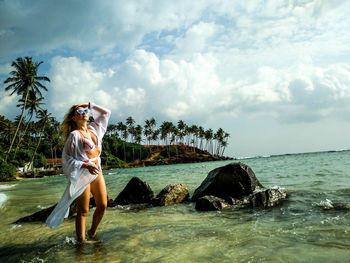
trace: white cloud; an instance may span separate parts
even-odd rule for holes
[[[179,38],[175,41],[176,45],[176,55],[186,58],[187,57],[191,57],[193,54],[205,52],[215,36],[215,35],[219,34],[223,27],[215,24],[216,23],[210,23],[200,22],[192,26],[187,30],[185,36]]]
[[[215,115],[228,114],[232,117],[237,117],[239,113],[249,114],[253,117],[269,116],[281,121],[315,121],[322,118],[327,118],[340,111],[343,106],[350,100],[350,66],[346,64],[338,64],[323,68],[310,64],[294,65],[288,68],[279,69],[270,67],[259,67],[252,75],[243,75],[238,78],[226,77],[219,72],[222,65],[218,54],[198,54],[188,61],[181,60],[175,61],[167,58],[161,59],[154,54],[143,50],[136,50],[124,62],[106,70],[107,73],[98,71],[90,62],[82,62],[76,58],[67,58],[57,57],[52,60],[52,65],[50,76],[52,83],[51,101],[55,111],[61,111],[66,109],[71,105],[79,102],[92,100],[110,108],[118,113],[114,118],[125,118],[132,115],[141,120],[154,116],[173,120],[184,119],[196,119],[200,121]],[[234,70],[234,66],[226,65],[229,69]]]
[[[19,114],[18,110],[15,106],[17,103],[18,98],[15,93],[11,96],[9,96],[9,92],[6,92],[1,89],[0,94],[0,115],[3,115],[7,117],[8,118],[13,118],[18,114]]]
[[[0,56],[7,56],[9,51],[19,54],[24,53],[49,51],[68,46],[77,51],[94,51],[98,54],[105,54],[110,52],[116,47],[131,51],[140,43],[145,35],[151,32],[165,30],[172,30],[189,25],[198,18],[203,10],[209,4],[204,1],[193,2],[184,0],[175,2],[169,1],[153,1],[149,2],[131,1],[85,1],[81,2],[61,1],[59,3],[50,1],[28,2],[13,0],[13,1],[0,1],[0,28],[2,43],[2,47],[0,51]],[[69,26],[66,25],[69,20]]]
[[[244,118],[253,122],[265,123],[265,117],[278,123],[301,123],[330,122],[341,119],[350,122],[350,68],[350,36],[347,32],[350,24],[350,4],[346,1],[315,1],[261,0],[233,1],[229,0],[201,1],[165,1],[157,0],[144,2],[136,1],[88,1],[80,2],[62,1],[58,4],[50,1],[31,3],[13,0],[0,2],[0,63],[6,65],[18,55],[34,53],[52,59],[48,75],[51,79],[50,103],[51,111],[64,113],[72,103],[91,100],[112,109],[114,121],[132,115],[139,121],[152,117],[174,120],[182,119],[197,123],[221,120],[225,124]],[[7,74],[8,66],[0,66],[0,73]],[[66,27],[66,21],[70,21],[70,26]]]
[[[8,76],[8,75],[12,70],[10,63],[5,63],[7,64],[1,64],[0,67],[0,76]]]
[[[106,94],[99,92],[102,81],[104,77],[104,73],[100,72],[95,72],[90,62],[81,62],[78,58],[74,57],[65,58],[61,57],[54,57],[51,62],[51,68],[48,75],[51,80],[51,84],[52,88],[50,92],[50,106],[54,112],[60,112],[61,117],[68,109],[68,108],[74,104],[95,100],[103,105],[106,103]]]

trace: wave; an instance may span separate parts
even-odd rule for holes
[[[16,186],[16,184],[3,184],[5,185],[0,185],[0,191],[8,190]]]
[[[323,209],[324,210],[348,210],[350,209],[350,205],[349,204],[333,202],[332,200],[326,198],[325,200],[322,200],[318,203],[316,203],[312,204]]]
[[[264,155],[248,156],[236,157],[237,160],[254,159],[264,158],[277,157],[291,156],[304,155],[314,154],[327,153],[335,153],[346,152],[350,151],[350,149],[343,149],[339,150],[333,150],[323,151],[309,152],[293,153],[275,154],[268,155]]]
[[[270,155],[256,155],[258,156],[253,156],[239,157],[235,158],[238,160],[253,159],[264,158],[268,158],[272,156]]]
[[[2,208],[7,199],[7,195],[6,194],[0,193],[0,208]]]

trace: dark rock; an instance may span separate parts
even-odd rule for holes
[[[55,207],[56,207],[57,203],[56,204],[50,207],[43,209],[28,216],[23,217],[14,222],[14,224],[24,223],[29,222],[45,222],[47,218],[51,213]],[[73,217],[76,213],[77,209],[76,204],[76,202],[73,202],[70,207],[69,214],[69,218]]]
[[[117,205],[139,204],[146,203],[150,203],[154,195],[154,194],[152,190],[149,185],[145,182],[136,177],[133,177],[128,183],[122,191],[116,198],[113,202]]]
[[[166,206],[168,205],[182,203],[189,200],[189,192],[187,188],[183,184],[179,184],[173,185],[171,184],[167,186],[152,200],[152,204],[156,206]]]
[[[265,208],[277,206],[285,200],[287,196],[287,194],[285,190],[277,188],[272,188],[274,189],[268,189],[259,191],[251,195],[249,199],[250,201],[250,207],[254,208],[255,207],[261,207]]]
[[[249,206],[250,202],[249,198],[247,196],[246,198],[240,199],[228,198],[230,199],[225,200],[228,204],[234,206],[236,208],[243,208]]]
[[[112,200],[107,194],[107,207],[114,207],[117,205],[114,202],[113,198]],[[91,208],[96,207],[96,203],[94,197],[91,197],[89,203],[89,208]]]
[[[113,199],[109,199],[108,197],[107,203],[107,207],[115,207],[116,205],[116,204]]]
[[[245,196],[252,194],[255,189],[263,187],[256,177],[254,173],[251,168],[247,165],[239,162],[240,163],[231,163],[225,166],[217,168],[211,171],[202,183],[195,191],[192,200],[195,201],[199,198],[206,195],[211,195],[222,198],[226,200],[230,200],[230,198],[241,199]]]
[[[53,210],[57,204],[56,202],[56,204],[50,207],[43,209],[28,216],[23,217],[14,222],[15,224],[29,222],[45,222],[47,218]],[[71,205],[70,207],[69,214],[68,218],[71,218],[75,216],[77,212],[77,206],[75,200]],[[93,197],[91,197],[89,203],[89,208],[91,208],[96,207],[95,201]],[[114,201],[107,196],[108,200],[107,206],[109,207],[113,207],[115,206]]]
[[[196,202],[195,209],[201,211],[206,211],[221,210],[229,207],[229,206],[225,201],[224,199],[217,197],[209,195],[210,196],[205,196],[198,198]]]

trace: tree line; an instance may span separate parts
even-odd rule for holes
[[[151,145],[173,145],[182,144],[198,148],[202,150],[207,151],[212,154],[219,155],[223,155],[228,143],[228,139],[230,135],[221,128],[219,128],[215,133],[211,128],[205,129],[201,126],[186,124],[183,120],[179,120],[176,124],[164,120],[158,128],[155,118],[146,119],[143,126],[139,124],[135,124],[135,120],[131,116],[126,119],[124,124],[121,120],[116,124],[110,124],[106,132],[110,135],[116,136],[132,143]]]

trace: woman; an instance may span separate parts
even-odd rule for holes
[[[102,173],[100,159],[100,155],[102,147],[102,139],[106,131],[110,115],[110,111],[90,102],[90,103],[77,104],[71,107],[62,124],[62,128],[65,144],[62,155],[62,162],[64,174],[69,180],[68,185],[61,199],[46,221],[47,225],[54,229],[58,229],[64,218],[68,217],[69,213],[69,207],[75,199],[77,204],[76,229],[77,238],[79,242],[85,242],[85,221],[89,208],[90,192],[92,193],[96,203],[96,209],[93,215],[92,225],[88,232],[89,237],[95,237],[98,226],[102,219],[107,205],[107,195],[105,182]],[[93,117],[94,121],[87,125],[89,118],[89,113]]]

